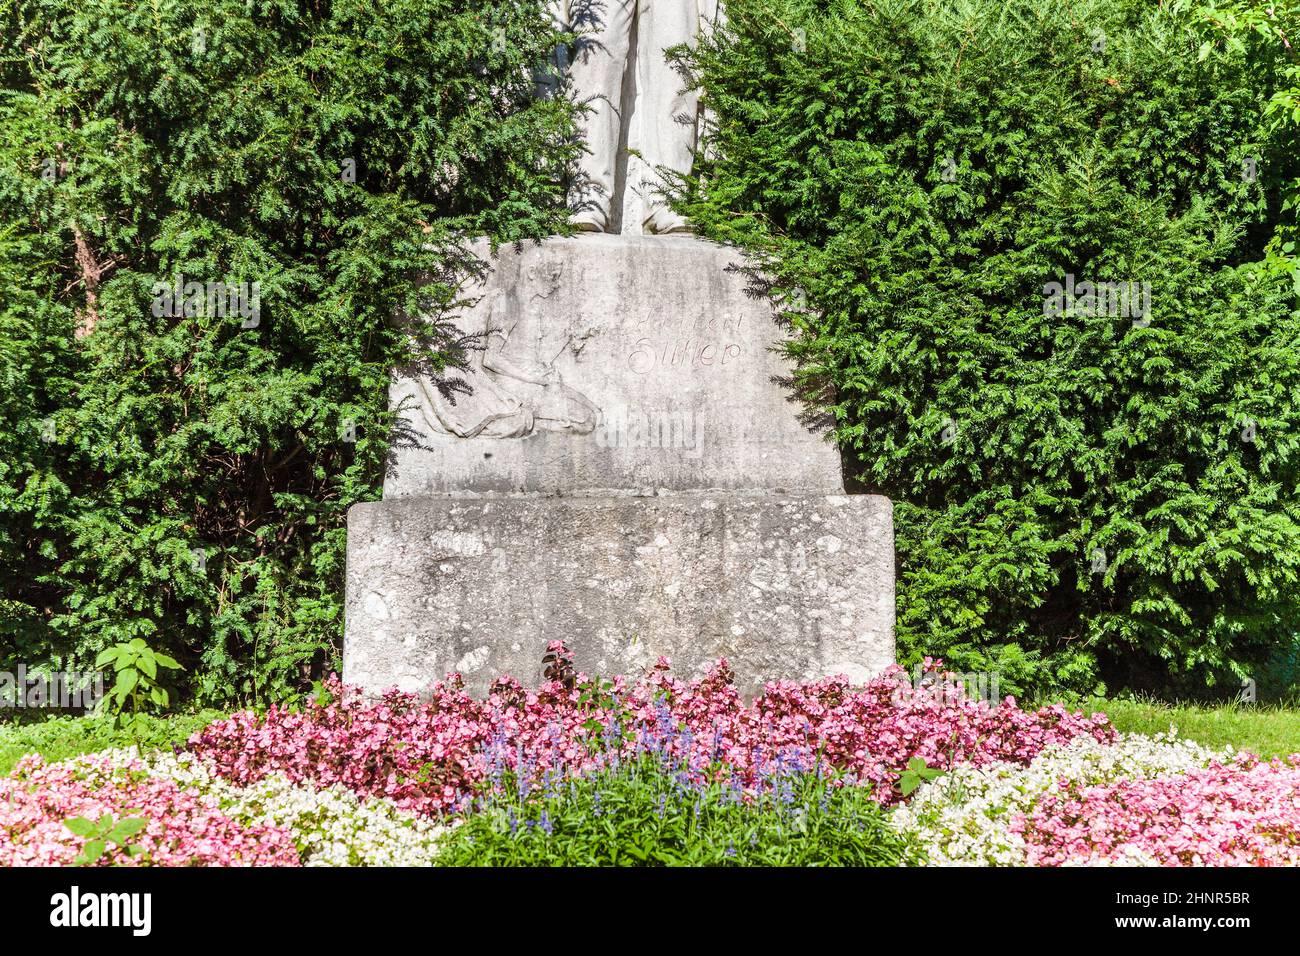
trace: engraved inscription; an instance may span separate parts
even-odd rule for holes
[[[627,358],[628,368],[637,374],[646,375],[656,368],[706,368],[716,366],[726,366],[738,359],[742,352],[741,346],[733,341],[703,341],[696,339],[675,339],[657,342],[649,338],[640,338]]]

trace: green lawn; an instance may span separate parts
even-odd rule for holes
[[[1209,707],[1190,705],[1173,705],[1152,701],[1111,700],[1095,699],[1084,708],[1088,713],[1101,712],[1107,714],[1119,731],[1154,734],[1168,731],[1173,724],[1181,736],[1215,748],[1229,745],[1266,757],[1283,756],[1300,752],[1300,710],[1279,707],[1238,704]]]
[[[6,775],[23,755],[37,753],[55,761],[94,751],[127,746],[136,742],[133,736],[114,729],[110,719],[89,717],[62,717],[24,725],[0,723],[0,775]],[[139,742],[146,748],[160,748],[183,743],[190,735],[224,714],[217,711],[209,710],[191,714],[172,715],[165,718],[144,717]]]

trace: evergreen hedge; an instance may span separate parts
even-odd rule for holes
[[[414,344],[398,332],[390,317],[420,306],[437,318],[471,268],[459,250],[463,236],[485,234],[503,242],[547,235],[564,229],[563,176],[574,155],[573,106],[564,97],[536,97],[537,71],[560,41],[541,0],[335,0],[301,3],[290,0],[17,0],[0,11],[0,508],[0,669],[42,662],[85,670],[106,645],[138,637],[185,664],[189,694],[208,704],[284,700],[336,662],[342,626],[344,516],[349,504],[378,497],[392,422],[385,403],[390,368],[413,363],[444,373],[465,357],[456,340],[437,322]],[[230,301],[184,295],[186,282],[248,284],[241,309],[221,311]],[[179,280],[182,302],[166,301]]]
[[[1292,646],[1300,613],[1300,509],[1296,452],[1300,438],[1300,313],[1292,275],[1262,265],[1277,230],[1295,225],[1296,125],[1285,116],[1294,104],[1296,7],[1278,3],[1245,25],[1216,10],[1132,0],[728,0],[726,26],[678,60],[711,109],[711,129],[693,176],[668,183],[705,236],[745,247],[773,280],[765,290],[794,328],[798,386],[843,449],[862,489],[896,501],[900,659],[941,656],[960,670],[998,670],[1006,689],[1050,693],[1122,686],[1186,690],[1249,675],[1278,648]],[[1149,283],[1150,312],[1116,316],[1090,302],[1065,312],[1047,300],[1072,275],[1075,282]]]

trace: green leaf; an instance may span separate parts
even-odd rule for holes
[[[107,836],[108,840],[116,844],[123,844],[146,827],[147,821],[140,818],[128,818],[118,822]]]
[[[96,830],[95,824],[87,818],[78,816],[65,821],[65,825],[74,835],[85,838],[91,836]]]
[[[136,686],[139,679],[139,672],[133,669],[119,671],[112,691],[119,701],[123,702],[129,694]]]
[[[104,840],[100,839],[93,839],[86,843],[81,852],[78,861],[86,865],[90,865],[96,862],[102,857],[106,850],[106,844]]]

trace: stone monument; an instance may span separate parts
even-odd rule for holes
[[[663,63],[662,48],[690,40],[711,11],[692,0],[605,0],[603,21],[578,23],[594,41],[580,45],[570,69],[577,95],[607,103],[588,118],[588,175],[574,199],[576,235],[491,255],[485,242],[475,248],[491,267],[457,324],[482,343],[467,377],[473,393],[451,401],[421,378],[396,378],[390,397],[418,442],[396,449],[380,501],[357,505],[349,512],[344,680],[374,692],[393,686],[417,692],[454,670],[479,694],[501,673],[537,683],[548,640],[565,639],[580,669],[604,675],[639,672],[665,654],[680,675],[695,676],[726,656],[745,692],[775,678],[808,679],[839,672],[861,681],[893,662],[894,562],[891,502],[881,497],[844,495],[837,450],[799,424],[799,407],[778,380],[790,373],[769,305],[747,295],[734,251],[685,235],[682,221],[651,197],[628,198],[626,178],[618,176],[620,144],[640,137],[647,159],[686,172],[695,146],[694,101],[673,94],[681,82]]]

